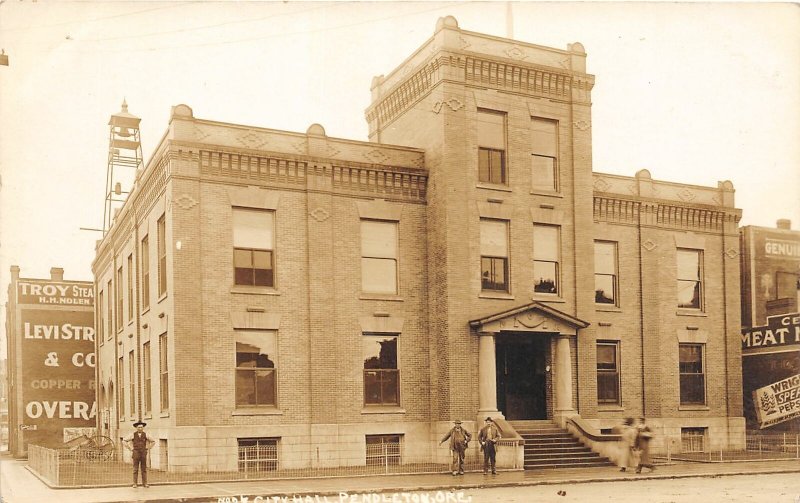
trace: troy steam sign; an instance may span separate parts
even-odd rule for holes
[[[800,416],[800,374],[798,374],[753,391],[753,400],[756,407],[757,417],[762,429]]]
[[[93,306],[93,289],[91,284],[78,284],[66,282],[39,280],[20,280],[17,284],[17,304],[45,304],[66,305],[89,306]]]
[[[95,427],[96,406],[95,399],[95,371],[93,297],[92,285],[60,282],[28,280],[18,282],[19,328],[17,336],[19,351],[18,365],[21,370],[19,386],[22,394],[22,408],[19,421],[27,427],[24,432],[24,443],[55,447],[63,445],[65,429]],[[24,304],[36,306],[27,309]]]
[[[742,350],[744,351],[756,348],[767,347],[776,347],[800,344],[800,313],[774,316],[768,318],[766,326],[755,327],[742,330]]]

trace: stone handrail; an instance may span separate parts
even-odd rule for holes
[[[604,434],[599,432],[588,424],[577,414],[566,419],[566,427],[569,432],[577,437],[585,445],[599,454],[617,463],[622,459],[623,449],[621,442],[621,435],[617,434]]]

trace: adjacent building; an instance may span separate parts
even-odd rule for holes
[[[64,442],[80,435],[94,436],[96,432],[94,325],[94,287],[92,282],[63,280],[64,272],[62,268],[52,268],[50,279],[28,278],[20,277],[20,268],[12,265],[6,316],[6,331],[8,342],[8,403],[9,449],[14,456],[26,456],[29,443],[54,448],[62,447]]]
[[[657,181],[644,169],[629,177],[592,172],[591,95],[595,77],[586,72],[586,53],[579,42],[560,50],[463,30],[452,17],[441,18],[432,37],[390,74],[373,79],[368,142],[329,137],[317,123],[301,134],[197,118],[188,105],[175,106],[165,135],[97,249],[94,261],[101,430],[116,439],[128,435],[135,420],[144,419],[157,441],[152,464],[174,470],[241,470],[240,447],[262,446],[266,464],[288,468],[370,464],[376,451],[403,459],[448,459],[438,441],[457,418],[473,429],[488,415],[501,421],[509,438],[524,421],[548,419],[563,425],[571,421],[599,433],[629,416],[645,416],[658,433],[655,449],[678,444],[683,434],[705,439],[707,448],[737,447],[744,442],[740,344],[738,211],[730,181],[708,187]]]
[[[748,226],[741,228],[742,332],[744,407],[748,429],[769,432],[800,431],[800,319],[800,231],[792,230],[790,220],[781,219],[775,228]]]

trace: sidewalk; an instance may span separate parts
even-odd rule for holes
[[[634,481],[638,479],[659,479],[800,472],[800,464],[797,460],[762,462],[710,463],[683,463],[657,466],[656,472],[637,475],[630,472],[621,473],[614,467],[503,472],[495,476],[486,476],[480,473],[471,473],[457,477],[447,474],[382,476],[289,480],[282,480],[162,485],[152,486],[148,489],[127,487],[87,489],[51,489],[25,468],[25,462],[6,457],[0,457],[0,503],[32,503],[36,502],[83,503],[136,502],[148,501],[171,502],[218,502],[220,498],[237,498],[222,501],[239,502],[242,496],[247,496],[250,503],[257,497],[284,496],[308,503],[324,502],[327,495],[329,503],[340,502],[340,493],[354,494],[395,493],[418,491],[432,492],[489,487],[499,487],[613,481]]]

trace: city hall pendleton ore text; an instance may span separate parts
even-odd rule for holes
[[[174,106],[167,130],[97,250],[95,261],[100,429],[114,439],[129,435],[134,421],[142,417],[154,439],[153,466],[173,470],[237,470],[237,446],[272,446],[280,468],[364,465],[369,444],[399,444],[403,459],[448,460],[447,449],[436,444],[457,418],[473,432],[487,415],[500,419],[506,438],[514,438],[514,421],[545,419],[599,433],[629,416],[645,416],[656,433],[654,451],[677,444],[683,432],[703,432],[712,448],[744,444],[740,343],[738,211],[730,181],[709,187],[657,181],[644,169],[629,177],[592,172],[591,92],[596,78],[586,72],[586,53],[579,42],[560,50],[463,30],[453,17],[440,18],[432,37],[391,73],[372,81],[368,142],[328,137],[320,124],[299,133],[199,119],[187,105]],[[513,467],[521,448],[512,442],[499,462]]]

